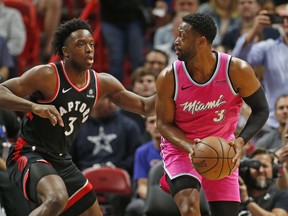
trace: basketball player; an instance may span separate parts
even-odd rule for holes
[[[156,111],[158,127],[162,136],[161,150],[165,175],[161,180],[161,186],[165,189],[170,191],[180,211],[182,216],[200,216],[199,204],[200,200],[199,190],[202,185],[210,205],[213,216],[237,216],[240,202],[238,179],[238,168],[242,154],[242,148],[261,128],[265,123],[268,117],[268,106],[262,89],[251,67],[245,62],[239,59],[233,58],[229,55],[212,50],[212,43],[215,37],[217,29],[213,20],[210,16],[202,14],[185,15],[178,29],[179,34],[175,41],[175,47],[178,58],[173,64],[173,69],[161,71],[157,81]],[[211,135],[223,137],[232,144],[237,152],[233,160],[236,165],[233,174],[221,180],[210,181],[203,178],[193,169],[190,159],[193,155],[193,146],[201,139]],[[236,127],[241,105],[243,100],[251,107],[252,112],[245,127],[236,139],[233,134]]]
[[[94,43],[90,26],[85,22],[79,19],[73,19],[61,25],[55,33],[53,44],[54,52],[61,57],[61,61],[45,65],[36,66],[25,73],[20,77],[6,81],[0,87],[0,107],[7,109],[27,112],[22,124],[20,137],[10,150],[7,162],[7,168],[12,181],[21,187],[26,198],[39,205],[29,215],[48,216],[65,215],[70,216],[82,215],[97,216],[102,215],[95,195],[92,190],[92,186],[72,162],[71,157],[68,153],[70,146],[82,123],[86,122],[93,105],[100,99],[107,96],[115,103],[123,108],[146,116],[154,114],[155,96],[147,98],[141,97],[125,89],[117,79],[106,73],[97,73],[90,69],[93,63],[94,55]],[[29,95],[31,100],[24,99]]]

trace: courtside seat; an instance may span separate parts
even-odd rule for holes
[[[127,196],[131,196],[132,194],[131,182],[130,177],[127,171],[123,169],[119,168],[103,167],[94,167],[83,170],[82,172],[92,185],[94,190],[97,195],[98,201],[104,215],[110,215],[111,210],[111,206],[105,197],[105,194],[118,194]]]

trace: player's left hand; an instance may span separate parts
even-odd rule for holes
[[[233,172],[239,167],[241,159],[242,159],[243,153],[244,140],[242,138],[238,137],[237,139],[234,139],[228,142],[229,144],[229,145],[233,146],[234,149],[236,153],[233,159],[232,160],[233,163],[235,163],[235,165],[232,171]]]

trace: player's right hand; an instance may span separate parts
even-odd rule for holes
[[[53,105],[49,105],[33,104],[32,108],[32,112],[37,115],[43,118],[48,118],[53,126],[54,126],[58,123],[61,127],[64,127],[64,124],[61,116],[57,109]]]

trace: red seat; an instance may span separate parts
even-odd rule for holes
[[[83,171],[84,176],[87,178],[92,185],[95,192],[99,194],[102,193],[114,193],[126,195],[130,195],[131,193],[131,182],[130,177],[126,170],[119,168],[103,167],[97,168],[92,167],[84,170]]]
[[[19,56],[18,59],[18,75],[20,75],[27,69],[38,64],[39,64],[39,60],[40,40],[40,34],[37,23],[37,17],[35,5],[31,1],[15,0],[4,0],[5,5],[16,9],[19,10],[23,18],[23,19],[26,29],[27,40],[23,51]]]
[[[104,215],[110,215],[111,207],[108,202],[105,198],[104,194],[108,194],[110,193],[114,194],[118,194],[130,196],[132,195],[132,190],[130,177],[126,170],[120,168],[102,167],[94,167],[83,170],[84,175],[92,185],[94,190],[97,195],[97,199]]]

